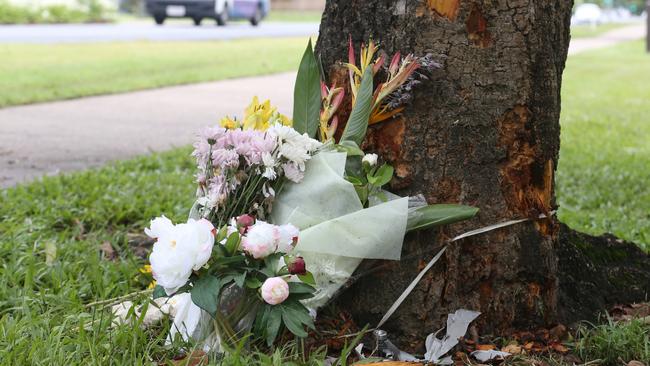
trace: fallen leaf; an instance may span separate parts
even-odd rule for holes
[[[568,353],[569,351],[569,349],[567,347],[560,343],[551,343],[549,347],[556,352],[563,354]]]
[[[110,242],[106,241],[107,242],[103,242],[100,246],[100,250],[103,254],[103,258],[107,260],[114,260],[117,256],[117,254],[115,250],[112,246]]]
[[[549,330],[549,332],[553,338],[554,338],[559,341],[561,341],[565,339],[568,333],[566,326],[563,325],[563,324],[559,324]]]
[[[493,350],[496,348],[495,345],[487,344],[479,344],[476,346],[476,350],[482,350],[484,351]]]
[[[522,350],[522,347],[516,343],[510,343],[501,349],[501,351],[506,352],[513,354],[521,354]]]
[[[627,366],[647,366],[642,362],[639,361],[633,360],[629,362],[628,362]]]
[[[534,343],[532,342],[526,342],[528,343],[524,344],[524,349],[527,351],[531,351],[533,349]]]
[[[205,352],[201,350],[194,350],[190,355],[182,358],[171,361],[172,365],[185,366],[199,366],[208,365],[209,360]]]
[[[57,247],[55,243],[53,242],[49,241],[45,242],[45,262],[47,266],[51,266],[55,260],[57,256]]]

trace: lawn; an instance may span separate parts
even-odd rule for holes
[[[594,37],[600,35],[609,31],[631,25],[624,23],[607,23],[594,26],[587,24],[577,25],[571,26],[571,38],[585,38]]]
[[[182,345],[164,347],[167,325],[145,331],[136,326],[119,326],[111,331],[107,312],[98,307],[86,307],[85,304],[141,290],[147,286],[137,274],[144,261],[133,254],[133,234],[141,234],[149,219],[162,213],[176,221],[186,218],[194,190],[192,175],[194,170],[189,147],[175,150],[116,163],[103,168],[53,177],[0,192],[0,365],[73,365],[86,364],[147,365],[177,355]],[[650,126],[647,122],[650,93],[643,75],[650,75],[650,58],[642,52],[642,42],[635,42],[572,57],[568,62],[563,87],[562,146],[557,180],[561,219],[574,228],[594,233],[611,231],[620,236],[646,245],[650,243]],[[648,354],[650,335],[644,325],[642,338],[635,329],[604,326],[593,331],[593,337],[582,336],[577,352],[603,358],[608,357],[618,348],[637,353],[639,358]],[[109,261],[99,251],[100,245],[107,242],[116,250],[117,258]],[[615,334],[617,343],[607,342],[608,334]],[[254,364],[251,360],[240,361],[226,364]],[[264,364],[283,364],[282,360],[273,363],[267,359]]]
[[[565,72],[562,92],[561,137],[560,159],[557,176],[557,195],[560,206],[559,219],[573,228],[595,234],[611,232],[620,237],[640,244],[650,251],[650,125],[648,118],[650,110],[650,88],[647,82],[650,71],[650,57],[644,51],[644,44],[638,41],[570,57]]]
[[[252,39],[243,40],[203,42],[131,42],[88,44],[24,45],[0,45],[1,60],[0,65],[0,107],[15,105],[145,89],[165,86],[266,74],[294,70],[307,41],[306,37],[294,38]]]

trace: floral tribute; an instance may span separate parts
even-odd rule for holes
[[[262,103],[255,97],[241,119],[225,117],[216,125],[203,130],[195,143],[192,155],[197,161],[197,197],[186,222],[174,224],[164,216],[154,219],[145,231],[155,242],[150,258],[151,271],[156,283],[153,293],[154,298],[176,297],[182,305],[176,312],[170,336],[180,333],[184,340],[203,342],[204,349],[220,352],[246,339],[272,346],[280,334],[285,332],[304,338],[314,326],[315,310],[326,305],[336,294],[364,258],[399,260],[403,238],[406,232],[454,222],[472,217],[478,211],[471,207],[456,205],[427,205],[422,198],[396,196],[385,189],[393,177],[393,168],[376,154],[365,152],[361,149],[369,124],[386,123],[402,111],[412,96],[413,87],[426,78],[425,73],[435,66],[430,57],[402,56],[398,53],[389,58],[374,42],[362,46],[358,65],[352,43],[348,54],[349,85],[329,85],[324,81],[310,42],[302,58],[295,86],[293,120],[282,114],[267,101]],[[343,102],[352,105],[349,117],[338,113]]]

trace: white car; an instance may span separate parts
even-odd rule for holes
[[[577,6],[574,14],[572,18],[572,24],[582,24],[586,23],[594,25],[600,23],[603,13],[601,9],[598,5],[590,3],[586,3]]]
[[[145,3],[147,10],[153,17],[157,24],[162,25],[166,18],[191,18],[197,26],[201,24],[202,19],[207,18],[215,19],[218,25],[225,25],[229,19],[248,19],[252,25],[258,25],[261,20],[267,15],[270,9],[270,0],[146,0]]]

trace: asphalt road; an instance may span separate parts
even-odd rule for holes
[[[138,40],[159,41],[190,41],[213,40],[226,40],[246,38],[261,38],[303,36],[318,34],[319,23],[298,23],[262,22],[259,26],[255,27],[247,23],[231,23],[224,27],[218,27],[212,22],[205,20],[203,25],[199,27],[192,25],[191,20],[187,19],[187,25],[179,21],[160,26],[144,23],[92,24],[26,25],[0,25],[0,43],[68,43],[91,42],[130,41]]]

